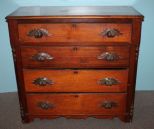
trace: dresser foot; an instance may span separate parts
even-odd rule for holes
[[[31,118],[27,116],[23,118],[22,119],[22,123],[24,124],[29,123],[33,121],[33,118]]]
[[[132,122],[132,116],[127,115],[125,116],[120,116],[119,119],[124,122]]]

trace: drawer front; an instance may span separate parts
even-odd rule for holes
[[[76,29],[75,38],[78,40],[76,41],[83,42],[131,42],[131,24],[114,24],[104,23],[102,24],[78,24],[76,25]]]
[[[125,92],[127,89],[128,74],[128,70],[24,70],[24,78],[25,88],[27,92]]]
[[[124,67],[129,65],[129,47],[127,46],[104,46],[100,47],[23,47],[21,48],[22,56],[22,62],[24,67],[35,68],[83,68],[95,68],[114,67]]]
[[[120,24],[101,23],[95,24],[97,23],[86,24],[88,23],[81,23],[73,24],[65,23],[63,24],[19,24],[18,27],[19,35],[19,39],[22,43],[27,42],[32,42],[46,44],[44,43],[50,42],[51,45],[58,45],[72,43],[73,44],[81,42],[83,44],[87,42],[92,42],[87,44],[94,44],[95,46],[95,42],[100,42],[100,44],[103,42],[131,42],[131,37],[132,25],[130,24]]]
[[[27,96],[28,110],[31,116],[32,115],[77,115],[120,115],[124,114],[126,106],[126,94],[28,94]]]
[[[23,42],[37,42],[35,43],[39,42],[61,42],[72,41],[74,42],[75,40],[71,38],[73,36],[71,36],[73,32],[73,28],[72,26],[74,25],[70,24],[19,24],[18,26],[19,36],[19,40]],[[44,44],[46,43],[42,43]]]

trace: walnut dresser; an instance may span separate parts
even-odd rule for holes
[[[17,81],[19,98],[20,102],[21,115],[23,122],[29,122],[36,118],[47,119],[60,117],[73,118],[85,118],[89,117],[102,118],[112,118],[117,117],[126,123],[132,121],[135,90],[136,74],[141,32],[141,25],[144,17],[141,14],[131,7],[22,7],[6,17],[9,28],[10,39],[14,61]]]

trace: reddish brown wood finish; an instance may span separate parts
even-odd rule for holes
[[[70,47],[22,47],[21,50],[23,66],[27,68],[95,68],[114,67],[125,67],[129,65],[129,47],[127,46],[111,46],[91,47],[87,47],[74,46]],[[119,56],[118,60],[108,61],[104,59],[98,59],[98,57],[102,54],[107,52],[112,53],[113,53]],[[32,58],[35,56],[39,53],[43,53],[41,52],[46,53],[53,57],[53,59],[52,60],[38,61]]]
[[[141,37],[141,33],[142,21],[138,19],[133,19],[133,31],[132,36],[133,34],[132,42],[136,45],[131,46],[130,53],[131,55],[130,60],[130,64],[131,64],[133,65],[130,65],[129,78],[129,84],[130,84],[128,88],[127,104],[127,111],[129,115],[127,115],[126,120],[127,121],[132,121],[133,117],[134,107],[135,92],[136,82],[137,66],[139,53],[140,41]]]
[[[130,6],[71,6],[73,7],[69,6],[35,6],[33,7],[22,7],[18,9],[5,18],[10,19],[18,19],[27,20],[32,19],[37,20],[49,18],[50,19],[59,19],[57,18],[63,19],[67,18],[68,19],[73,18],[73,19],[77,18],[82,20],[83,19],[91,18],[92,19],[96,18],[113,20],[117,18],[122,20],[129,19],[138,18],[142,20],[143,20],[144,16],[132,7]]]
[[[24,70],[24,78],[25,88],[27,92],[126,92],[127,88],[128,70]],[[43,86],[41,86],[33,84],[33,81],[40,77],[45,77],[54,82],[54,84]],[[119,81],[119,84],[108,86],[100,84],[100,80],[108,77],[113,78]]]
[[[91,24],[79,23],[74,24],[76,23],[69,24],[64,23],[62,24],[20,24],[18,25],[19,37],[20,42],[35,42],[36,45],[38,41],[39,42],[50,42],[51,45],[55,43],[58,45],[58,42],[66,42],[66,46],[67,44],[67,42],[84,42],[90,42],[94,44],[94,42],[131,42],[131,24],[113,24],[115,23],[109,24],[110,23],[105,24],[95,23]],[[28,35],[29,32],[35,29],[44,29],[48,31],[49,35],[50,36],[44,36],[41,38],[37,38],[29,36]],[[121,35],[110,38],[103,36],[102,32],[103,32],[107,29],[118,29],[121,34]]]
[[[28,109],[30,114],[33,115],[60,115],[62,116],[75,114],[73,115],[123,115],[125,112],[126,94],[40,94],[42,95],[29,94],[28,96],[27,94],[28,105]],[[117,104],[116,106],[111,108],[112,109],[106,109],[102,106],[105,101],[115,102]],[[53,105],[54,106],[48,109],[43,109],[37,105],[41,102],[45,102]]]
[[[27,116],[27,103],[25,91],[24,83],[23,79],[22,68],[21,58],[18,57],[21,57],[20,49],[21,48],[17,46],[19,45],[18,42],[18,32],[17,25],[18,27],[17,23],[18,24],[16,20],[11,19],[11,20],[8,21],[9,32],[11,45],[13,58],[14,62],[15,69],[17,82],[18,94],[20,103],[20,107],[21,117],[23,122],[28,122],[29,120]]]
[[[102,118],[111,118],[118,117],[123,121],[128,122],[132,121],[133,115],[136,76],[137,68],[137,63],[139,51],[141,28],[142,21],[144,17],[131,7],[24,7],[19,9],[7,17],[9,28],[10,38],[16,73],[22,120],[27,123],[31,121],[35,118],[56,118],[60,117],[73,118],[85,118],[89,117]],[[47,30],[51,35],[37,39],[27,36],[27,34],[31,29],[43,28]],[[54,56],[54,60],[41,62],[31,60],[32,56],[40,52],[46,52]],[[33,84],[33,80],[39,77],[42,77],[45,76],[53,80],[54,84],[51,86],[40,87]],[[111,52],[116,53],[120,56],[119,60],[111,61],[98,60],[97,56],[104,52]],[[106,86],[98,84],[98,80],[104,77],[113,77],[119,80],[122,83],[107,87]],[[120,35],[113,38],[109,38],[101,35],[100,33],[106,29],[118,29],[121,33]],[[40,101],[50,102],[55,104],[55,108],[48,110],[40,109],[37,104]],[[105,109],[100,107],[101,102],[106,101],[115,101],[118,105],[110,109]],[[38,12],[35,10],[41,10]]]

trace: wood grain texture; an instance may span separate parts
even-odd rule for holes
[[[17,83],[18,93],[20,105],[20,109],[22,121],[28,121],[28,118],[26,114],[27,114],[27,108],[26,97],[25,88],[23,87],[24,85],[22,70],[22,65],[21,58],[20,47],[18,47],[18,30],[17,25],[18,27],[17,23],[18,24],[16,20],[11,19],[11,20],[8,21],[9,33],[11,45],[13,58],[14,62],[15,71]]]
[[[67,115],[87,115],[85,114],[92,115],[123,115],[125,111],[126,95],[127,94],[42,94],[40,95],[31,94],[27,95],[29,113],[32,115],[62,115],[60,116]],[[106,109],[102,107],[102,104],[107,101],[112,101],[118,104],[117,105],[117,106],[110,109]],[[54,106],[53,108],[45,110],[39,107],[38,104],[40,102],[48,102],[49,104],[53,104]]]
[[[104,118],[112,118],[117,117],[125,122],[131,122],[133,117],[136,75],[141,32],[141,25],[144,17],[134,9],[131,7],[23,7],[6,17],[9,27],[10,38],[16,73],[21,112],[21,116],[24,123],[28,123],[35,118],[55,118],[59,117],[74,118],[85,118],[89,117]],[[106,77],[115,78],[121,83],[110,86],[101,85],[97,82]],[[105,52],[112,53],[110,55],[110,59],[114,58],[112,54],[119,56],[118,60],[108,61],[96,58]],[[46,77],[54,83],[50,86],[39,86],[34,80],[38,80],[43,77]],[[42,52],[48,54],[52,57],[51,60],[37,61],[33,57]],[[110,109],[105,109],[99,106],[105,101],[112,101],[117,103],[117,106],[110,108],[111,104],[107,105]],[[39,30],[35,36],[30,36],[29,31],[34,30],[43,29],[43,37]],[[110,29],[110,33],[104,36],[104,31]],[[49,106],[45,104],[51,103],[50,109],[45,109]],[[40,101],[44,103],[40,106]]]
[[[23,66],[26,68],[102,68],[107,67],[105,68],[118,67],[125,67],[129,65],[129,47],[127,46],[111,46],[91,47],[87,47],[74,46],[70,47],[22,47],[21,50]],[[110,61],[103,59],[98,59],[98,57],[102,54],[107,52],[116,54],[119,58],[116,60]],[[41,52],[46,53],[53,57],[53,59],[51,60],[38,61],[32,58]]]
[[[126,92],[127,88],[128,70],[24,70],[24,78],[25,88],[27,92]],[[55,83],[51,85],[41,86],[33,84],[33,81],[40,77],[45,77],[54,82]],[[119,84],[114,85],[110,86],[103,85],[99,83],[100,80],[107,77],[112,78],[113,78],[119,81]]]
[[[66,42],[66,46],[67,44],[67,42],[82,42],[84,45],[84,42],[92,42],[93,44],[96,42],[131,42],[131,24],[126,24],[104,23],[103,24],[97,23],[88,24],[86,23],[76,23],[69,24],[65,23],[61,24],[56,23],[54,24],[20,24],[18,25],[19,33],[19,38],[20,42],[35,42],[36,44],[40,42],[46,42],[50,42],[51,45],[56,43],[57,46],[59,42]],[[50,36],[44,36],[41,38],[39,38],[31,37],[27,35],[31,30],[35,30],[33,29],[44,29],[48,31],[49,35]],[[103,36],[102,33],[103,32],[108,29],[118,29],[121,34],[121,35],[110,38]]]
[[[76,18],[74,17],[83,18],[89,18],[87,17],[94,18],[115,18],[123,18],[121,17],[130,18],[138,18],[143,19],[143,15],[141,14],[131,6],[72,6],[74,7],[68,6],[47,6],[49,7],[44,6],[40,7],[41,6],[33,6],[31,7],[22,7],[18,9],[8,16],[5,18],[10,19],[25,19],[23,20],[32,19],[43,19],[48,17],[49,18],[71,18],[69,17]]]
[[[129,84],[131,84],[128,88],[127,103],[127,111],[129,115],[127,117],[127,121],[132,121],[133,117],[134,107],[135,91],[136,87],[136,79],[137,69],[138,59],[140,46],[141,32],[142,25],[142,21],[135,19],[133,21],[133,30],[134,30],[132,34],[133,34],[133,38],[132,41],[133,41],[135,45],[131,47],[130,55],[131,54],[130,60],[130,64],[131,64],[133,65],[130,65],[129,78]]]

